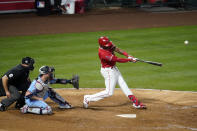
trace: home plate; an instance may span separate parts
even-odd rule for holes
[[[116,115],[116,116],[128,118],[136,118],[136,114],[119,114],[121,115]]]

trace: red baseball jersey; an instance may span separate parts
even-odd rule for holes
[[[98,54],[103,68],[112,67],[116,65],[116,62],[125,63],[131,61],[130,59],[124,58],[119,58],[116,56],[115,55],[113,52],[114,51],[108,50],[104,50],[106,49],[99,48],[99,52]]]

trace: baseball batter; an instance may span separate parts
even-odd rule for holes
[[[146,106],[139,102],[137,98],[136,98],[128,87],[119,70],[116,66],[116,62],[124,63],[129,62],[137,62],[137,59],[130,55],[124,51],[116,47],[107,37],[103,36],[98,39],[99,47],[98,53],[101,63],[101,69],[100,71],[105,80],[105,84],[106,88],[105,90],[95,94],[91,95],[85,95],[84,97],[83,104],[84,108],[88,108],[88,104],[93,101],[98,101],[106,97],[109,97],[113,95],[115,87],[117,83],[124,93],[129,99],[133,104],[133,108],[134,107],[138,109],[146,109]],[[115,55],[115,51],[116,52],[127,57],[128,58],[119,58]]]

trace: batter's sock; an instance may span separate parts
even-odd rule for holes
[[[133,95],[130,95],[128,96],[131,101],[137,105],[139,104],[139,102],[137,98]]]
[[[139,101],[138,100],[134,95],[130,95],[128,96],[131,101],[133,102],[133,106],[138,109],[147,109],[147,107]]]

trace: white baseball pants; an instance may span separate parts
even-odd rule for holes
[[[86,95],[86,99],[90,102],[91,101],[98,101],[106,97],[109,97],[113,95],[114,94],[114,90],[117,83],[118,83],[119,87],[121,88],[123,92],[126,96],[127,98],[129,95],[133,95],[133,94],[129,88],[128,87],[122,76],[117,67],[114,66],[113,68],[109,67],[111,68],[101,68],[101,73],[105,80],[105,84],[106,88],[105,90],[95,94],[91,95]]]

